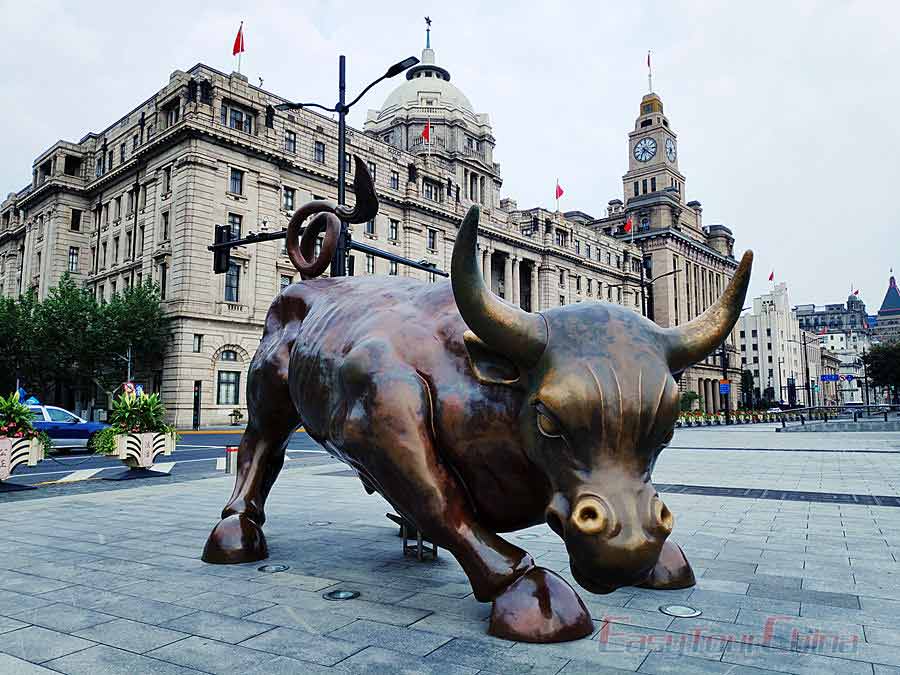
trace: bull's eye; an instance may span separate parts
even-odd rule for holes
[[[562,436],[562,430],[558,422],[549,415],[539,410],[537,413],[537,425],[540,432],[544,435],[551,438],[558,438]]]

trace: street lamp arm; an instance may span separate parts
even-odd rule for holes
[[[275,110],[282,111],[306,108],[318,108],[330,113],[339,112],[335,108],[331,108],[315,103],[285,103],[274,106]]]
[[[346,112],[356,103],[373,87],[377,84],[386,79],[386,76],[382,76],[375,80],[368,85],[349,103],[344,105],[344,111]]]

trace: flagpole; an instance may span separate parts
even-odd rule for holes
[[[559,213],[559,179],[557,176],[556,181],[555,190],[556,212]]]
[[[239,49],[238,54],[238,64],[237,71],[240,75],[241,69],[241,61],[243,50],[244,44],[244,40],[242,31],[243,21],[241,21],[239,29],[240,41]]]

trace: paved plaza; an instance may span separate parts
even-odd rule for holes
[[[804,673],[900,674],[900,502],[890,502],[900,495],[900,434],[781,434],[768,426],[679,430],[658,463],[653,477],[677,518],[673,539],[682,544],[698,575],[696,588],[669,592],[624,588],[603,597],[580,591],[595,620],[594,636],[572,643],[541,645],[505,642],[486,635],[490,605],[476,602],[457,563],[443,550],[435,562],[403,557],[396,527],[383,516],[390,509],[379,496],[369,496],[344,465],[328,461],[289,463],[274,489],[268,509],[269,564],[290,566],[278,574],[259,571],[260,563],[238,566],[208,566],[198,559],[206,537],[231,489],[232,477],[223,475],[186,481],[163,477],[96,492],[85,486],[0,496],[0,673],[152,673],[169,675],[195,673],[564,673]],[[571,582],[563,543],[544,525],[507,536]],[[672,618],[657,608],[678,602],[703,611],[699,618]],[[323,592],[336,589],[359,591],[357,600],[323,600]]]

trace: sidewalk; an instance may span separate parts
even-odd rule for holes
[[[660,484],[692,484],[695,491],[663,494],[677,521],[673,538],[684,546],[699,581],[694,589],[665,592],[628,587],[603,596],[580,591],[595,620],[594,636],[568,644],[546,645],[505,642],[486,635],[490,605],[476,602],[456,561],[444,550],[434,563],[402,557],[396,526],[383,516],[391,508],[377,496],[368,496],[346,467],[329,463],[282,472],[267,507],[268,564],[285,564],[290,569],[273,575],[258,570],[262,563],[214,567],[198,560],[205,539],[231,489],[233,476],[0,504],[0,672],[137,673],[419,673],[655,673],[897,673],[900,666],[900,508],[828,502],[831,490],[868,494],[899,494],[900,455],[893,453],[791,451],[687,447],[710,436],[678,434],[680,447],[665,450],[653,478]],[[564,544],[545,525],[504,536],[571,581]],[[696,494],[724,486],[806,491],[801,501]],[[683,603],[703,611],[697,619],[676,619],[657,610],[668,603]],[[324,601],[322,593],[337,588],[359,591],[360,598],[342,602]],[[816,438],[800,433],[798,442],[814,448]],[[745,434],[734,434],[730,443],[744,442]]]

